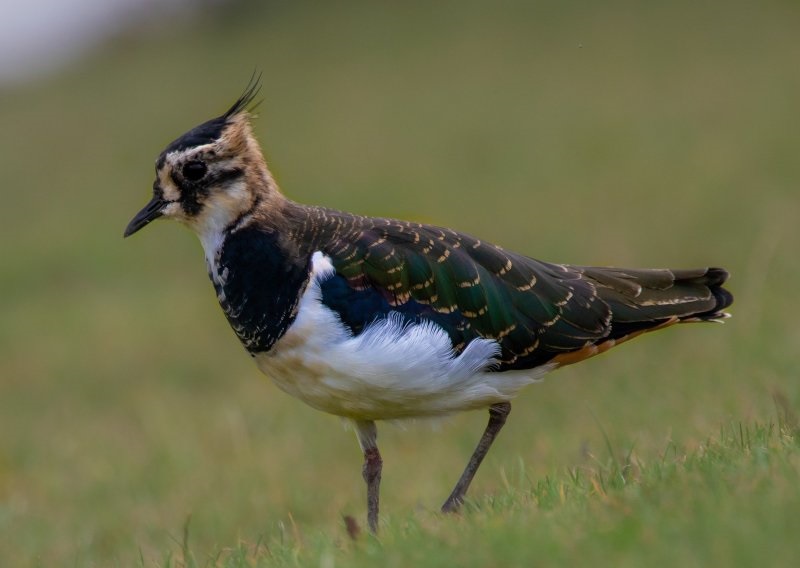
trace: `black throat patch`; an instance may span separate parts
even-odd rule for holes
[[[311,268],[310,257],[304,258],[290,255],[281,245],[277,234],[254,227],[245,227],[227,236],[217,259],[217,274],[210,274],[221,305],[231,326],[246,348],[252,355],[269,350],[284,334],[295,318],[299,300],[310,278]]]

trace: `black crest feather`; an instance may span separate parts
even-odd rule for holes
[[[162,153],[157,163],[162,165],[165,155],[172,152],[212,143],[221,136],[228,120],[245,111],[254,109],[257,104],[253,105],[253,101],[260,91],[262,74],[254,71],[243,93],[229,109],[222,115],[206,122],[190,130],[170,144]]]
[[[261,81],[262,73],[254,71],[250,78],[246,87],[243,93],[236,101],[226,112],[222,117],[227,119],[247,110],[252,110],[251,104],[260,91],[262,86]]]

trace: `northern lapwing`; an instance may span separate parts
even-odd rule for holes
[[[520,389],[559,367],[588,359],[638,335],[682,322],[721,321],[733,297],[722,285],[729,275],[721,267],[677,270],[585,267],[539,261],[449,228],[384,218],[373,218],[292,202],[281,193],[268,168],[251,127],[249,108],[259,89],[257,79],[225,113],[194,128],[169,144],[157,159],[152,199],[132,220],[123,234],[128,237],[159,217],[178,220],[196,232],[204,249],[208,272],[228,322],[258,366],[281,389],[317,409],[352,420],[364,455],[363,474],[367,486],[368,527],[377,531],[382,460],[377,445],[376,421],[447,415],[459,411],[489,408],[489,423],[442,511],[457,511],[478,468],[510,412],[510,401]]]

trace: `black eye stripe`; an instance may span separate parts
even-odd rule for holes
[[[177,186],[184,190],[195,190],[199,187],[195,183],[204,179],[202,186],[210,186],[233,181],[244,176],[244,168],[235,167],[208,172],[199,180],[194,180],[187,176],[185,171],[185,165],[181,172],[180,177],[173,171],[170,177]],[[158,179],[157,181],[153,183],[158,183]]]
[[[209,181],[209,183],[223,183],[232,181],[241,177],[245,174],[243,168],[235,168],[226,169],[220,170],[211,174]]]
[[[179,173],[173,169],[170,176],[180,191],[180,196],[178,200],[184,212],[191,217],[197,215],[202,209],[202,203],[209,195],[213,193],[215,188],[243,177],[245,172],[243,168],[235,167],[209,171],[205,163],[198,161],[184,163]],[[187,165],[201,163],[205,170],[199,179],[192,179],[191,175],[199,174],[202,168],[196,168],[192,165],[187,171]],[[194,173],[189,170],[198,169]]]

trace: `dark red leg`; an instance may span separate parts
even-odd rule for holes
[[[450,495],[442,507],[442,512],[456,512],[460,509],[467,491],[474,476],[496,437],[502,428],[511,409],[511,405],[508,401],[490,406],[489,412],[489,420],[486,428],[464,471]]]
[[[382,460],[377,445],[377,430],[374,421],[359,421],[355,423],[359,441],[364,455],[364,461],[362,469],[362,474],[367,486],[367,517],[369,530],[374,534],[378,533],[379,495],[382,466]]]

